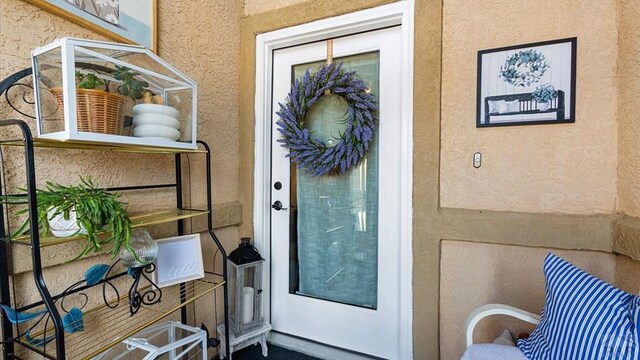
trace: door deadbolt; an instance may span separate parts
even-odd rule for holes
[[[286,210],[288,209],[283,207],[281,201],[277,200],[272,204],[272,208],[277,211]]]

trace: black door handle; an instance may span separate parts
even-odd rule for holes
[[[270,206],[277,211],[286,210],[288,209],[283,207],[281,201],[277,200]]]

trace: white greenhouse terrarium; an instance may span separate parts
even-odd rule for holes
[[[196,149],[197,109],[197,84],[151,51],[140,46],[70,38],[62,38],[32,51],[32,60],[37,122],[37,135],[39,139],[188,149]]]

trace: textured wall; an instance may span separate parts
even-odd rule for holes
[[[441,166],[441,206],[454,208],[485,209],[504,211],[566,213],[575,214],[614,213],[616,208],[616,100],[617,14],[614,0],[591,2],[586,6],[582,0],[554,1],[494,0],[481,2],[470,0],[445,0],[443,10],[443,44]],[[576,117],[576,124],[521,126],[476,129],[475,122],[477,51],[485,49],[574,36],[578,37]],[[471,157],[477,150],[484,154],[482,167],[474,170]]]
[[[640,2],[633,0],[623,0],[618,3],[619,17],[619,42],[618,71],[618,131],[619,141],[618,150],[619,162],[618,166],[619,180],[619,191],[618,210],[630,216],[640,217],[640,187],[638,183],[640,176],[640,130],[640,119],[637,111],[640,101],[637,96],[640,91],[640,63],[638,59],[640,53]]]
[[[635,294],[640,294],[640,261],[636,261],[624,255],[617,255],[615,281],[616,286],[625,291]]]
[[[255,15],[264,12],[281,8],[291,5],[303,2],[308,0],[272,0],[268,1],[262,0],[244,0],[244,14],[247,16]]]
[[[214,203],[220,208],[238,211],[237,207],[226,205],[238,201],[238,121],[239,83],[238,67],[239,57],[239,24],[242,13],[242,0],[183,2],[158,0],[159,55],[199,83],[199,137],[209,143],[213,151],[212,163],[214,191]],[[67,150],[45,151],[39,148],[35,154],[39,186],[48,180],[69,183],[77,182],[77,175],[92,175],[96,183],[106,187],[133,184],[170,183],[174,178],[173,156],[146,155]],[[19,0],[0,0],[0,79],[30,65],[30,51],[34,48],[48,43],[58,37],[68,36],[97,39],[104,38],[52,14]],[[104,255],[69,265],[55,266],[79,249],[78,243],[48,248],[43,255],[45,263],[51,266],[45,273],[45,279],[51,281],[53,292],[59,292],[86,269],[87,265],[100,261],[111,262]],[[184,174],[191,177],[191,191],[185,195],[186,206],[190,200],[195,208],[205,206],[204,156],[190,156],[190,167],[184,166]],[[175,197],[173,191],[150,191],[126,196],[130,211],[136,211],[174,207]],[[4,154],[7,164],[7,184],[10,189],[24,185],[23,154],[17,149],[7,149]],[[32,277],[27,273],[20,277],[19,286],[24,286],[23,302],[35,297]],[[216,230],[222,241],[229,247],[237,242],[237,227]],[[30,269],[30,255],[17,252],[16,267],[21,271]],[[205,245],[205,263],[210,266],[213,253],[211,238],[203,237]],[[156,236],[166,236],[175,232],[175,227],[153,227]],[[15,117],[2,98],[0,102],[0,118]],[[211,316],[215,312],[207,311],[204,319],[211,330],[215,326]],[[213,309],[214,302],[210,299],[198,305],[203,308]],[[194,221],[196,231],[201,229],[202,221]],[[33,121],[28,120],[34,131]]]
[[[625,214],[618,222],[614,234],[614,249],[627,256],[619,255],[616,271],[616,282],[618,286],[627,291],[637,294],[640,290],[640,213],[640,187],[638,179],[640,178],[640,123],[637,109],[640,104],[637,95],[640,91],[640,63],[638,59],[640,53],[640,2],[633,0],[623,0],[618,2],[619,25],[618,30],[619,37],[618,68],[617,76],[618,82],[618,177],[618,212]]]
[[[240,39],[239,32],[242,4],[241,0],[174,1],[168,0],[160,0],[159,23],[160,28],[159,45],[159,55],[198,82],[199,111],[198,137],[209,143],[213,151],[213,164],[214,202],[226,202],[238,200],[237,184],[239,160],[238,152],[239,136],[238,131],[239,75],[238,71]]]

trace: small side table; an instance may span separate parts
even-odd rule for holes
[[[234,351],[253,345],[260,343],[262,350],[262,355],[267,358],[268,354],[268,350],[266,341],[268,334],[272,328],[270,324],[265,324],[237,337],[236,337],[232,330],[229,333],[230,337],[229,341],[230,347],[230,360],[232,360]],[[217,331],[220,342],[219,359],[224,359],[225,350],[225,337],[224,324],[219,324],[217,327]]]

